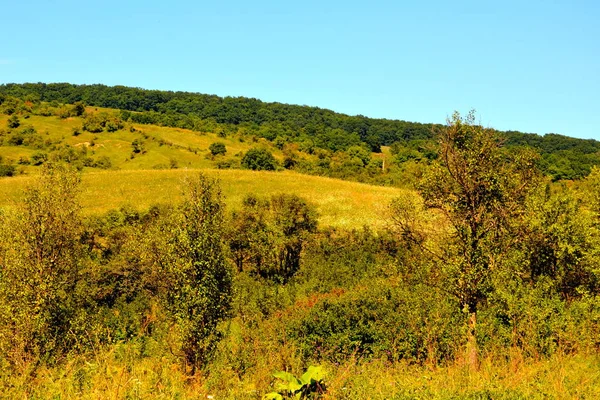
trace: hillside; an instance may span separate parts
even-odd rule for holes
[[[423,142],[431,142],[434,132],[440,129],[440,124],[425,124],[405,121],[369,118],[364,116],[350,116],[315,107],[263,102],[257,99],[241,97],[233,98],[195,93],[147,90],[122,86],[88,85],[76,85],[65,83],[27,83],[0,85],[0,104],[3,96],[11,96],[32,102],[44,102],[73,104],[79,101],[91,106],[124,110],[121,116],[125,121],[182,128],[203,132],[238,132],[280,143],[290,142],[298,144],[300,148],[319,148],[334,152],[347,149],[354,145],[363,145],[374,152],[380,152],[382,147],[397,144],[407,148],[415,157],[424,157],[424,153],[419,150]],[[556,180],[582,178],[588,174],[592,166],[600,164],[600,141],[576,139],[557,134],[539,135],[514,131],[500,132],[509,146],[529,146],[534,148],[543,156],[539,167]]]
[[[315,204],[321,225],[344,228],[361,228],[366,225],[375,228],[382,228],[386,226],[386,209],[392,200],[406,192],[401,189],[380,187],[320,177],[307,176],[291,172],[272,172],[239,170],[187,169],[175,170],[137,170],[92,172],[83,174],[81,203],[85,214],[101,214],[113,209],[128,206],[143,210],[155,204],[167,204],[181,201],[184,179],[195,176],[200,171],[220,180],[228,207],[235,209],[239,208],[244,197],[249,194],[264,196],[286,193],[294,193]],[[23,189],[32,182],[32,177],[26,176],[0,180],[0,207],[18,202],[23,197]]]

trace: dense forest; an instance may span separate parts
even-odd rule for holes
[[[262,102],[256,99],[241,97],[223,97],[196,93],[147,90],[122,86],[88,85],[76,85],[65,83],[0,84],[0,96],[12,96],[25,100],[73,104],[79,102],[92,106],[110,108],[122,110],[121,117],[124,121],[184,128],[200,131],[240,131],[276,142],[293,142],[305,149],[319,148],[334,152],[347,150],[351,146],[361,145],[373,152],[381,152],[381,146],[395,146],[401,152],[400,160],[426,159],[431,146],[436,144],[433,138],[442,125],[382,119],[376,119],[363,116],[350,116],[315,107]],[[531,146],[541,154],[539,168],[555,180],[576,179],[586,176],[594,165],[600,165],[600,142],[573,138],[556,134],[539,135],[514,131],[500,132],[509,147]]]

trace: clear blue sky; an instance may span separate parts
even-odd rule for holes
[[[180,90],[225,95],[254,97],[267,101],[313,105],[346,113],[424,122],[442,122],[455,110],[476,109],[484,126],[540,133],[554,132],[579,137],[600,139],[600,1],[523,0],[519,1],[311,1],[127,1],[32,1],[4,1],[0,45],[0,82],[55,82],[119,84],[153,89]]]

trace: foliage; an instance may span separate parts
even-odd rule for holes
[[[220,188],[215,180],[200,175],[194,180],[188,180],[184,202],[172,221],[165,227],[169,231],[162,233],[170,236],[166,247],[171,253],[167,262],[160,264],[166,279],[166,307],[178,324],[181,333],[182,349],[187,363],[192,367],[192,371],[207,362],[218,338],[217,324],[228,316],[231,300],[231,272],[222,248],[223,203]],[[156,254],[159,261],[162,257],[160,254]]]
[[[18,128],[21,124],[21,123],[17,115],[12,115],[8,120],[7,124],[8,128],[15,129],[13,128]]]
[[[224,143],[220,142],[214,142],[209,146],[209,150],[213,156],[222,155],[223,155],[227,152],[226,147]]]
[[[269,170],[274,171],[277,167],[277,163],[275,159],[271,153],[266,149],[262,148],[252,148],[245,153],[241,161],[242,167],[253,170]]]
[[[8,177],[13,176],[15,175],[16,169],[14,165],[0,163],[0,177]]]
[[[325,375],[323,367],[319,366],[309,366],[299,379],[288,372],[282,371],[275,373],[273,376],[281,381],[276,385],[276,392],[272,392],[265,395],[262,399],[267,399],[282,400],[286,398],[309,399],[318,398],[327,391],[323,379]]]
[[[309,234],[316,232],[317,222],[316,213],[313,207],[304,200],[295,195],[273,195],[269,201],[263,200],[251,195],[244,199],[242,211],[233,213],[231,220],[231,226],[228,233],[230,251],[239,271],[249,267],[255,273],[265,278],[285,282],[292,278],[300,268],[301,253]]]
[[[86,300],[83,250],[79,241],[81,234],[81,221],[78,216],[79,208],[76,197],[79,177],[76,173],[59,166],[49,165],[34,185],[28,188],[22,205],[16,215],[3,215],[0,261],[2,266],[0,289],[1,306],[0,311],[0,357],[10,363],[12,368],[20,368],[30,360],[51,359],[78,345],[78,336],[86,327]]]

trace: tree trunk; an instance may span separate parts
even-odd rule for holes
[[[470,371],[478,371],[480,366],[479,359],[479,354],[477,341],[476,334],[476,330],[477,316],[476,312],[471,312],[469,316],[468,323],[467,341],[465,357],[465,361],[469,367]]]

